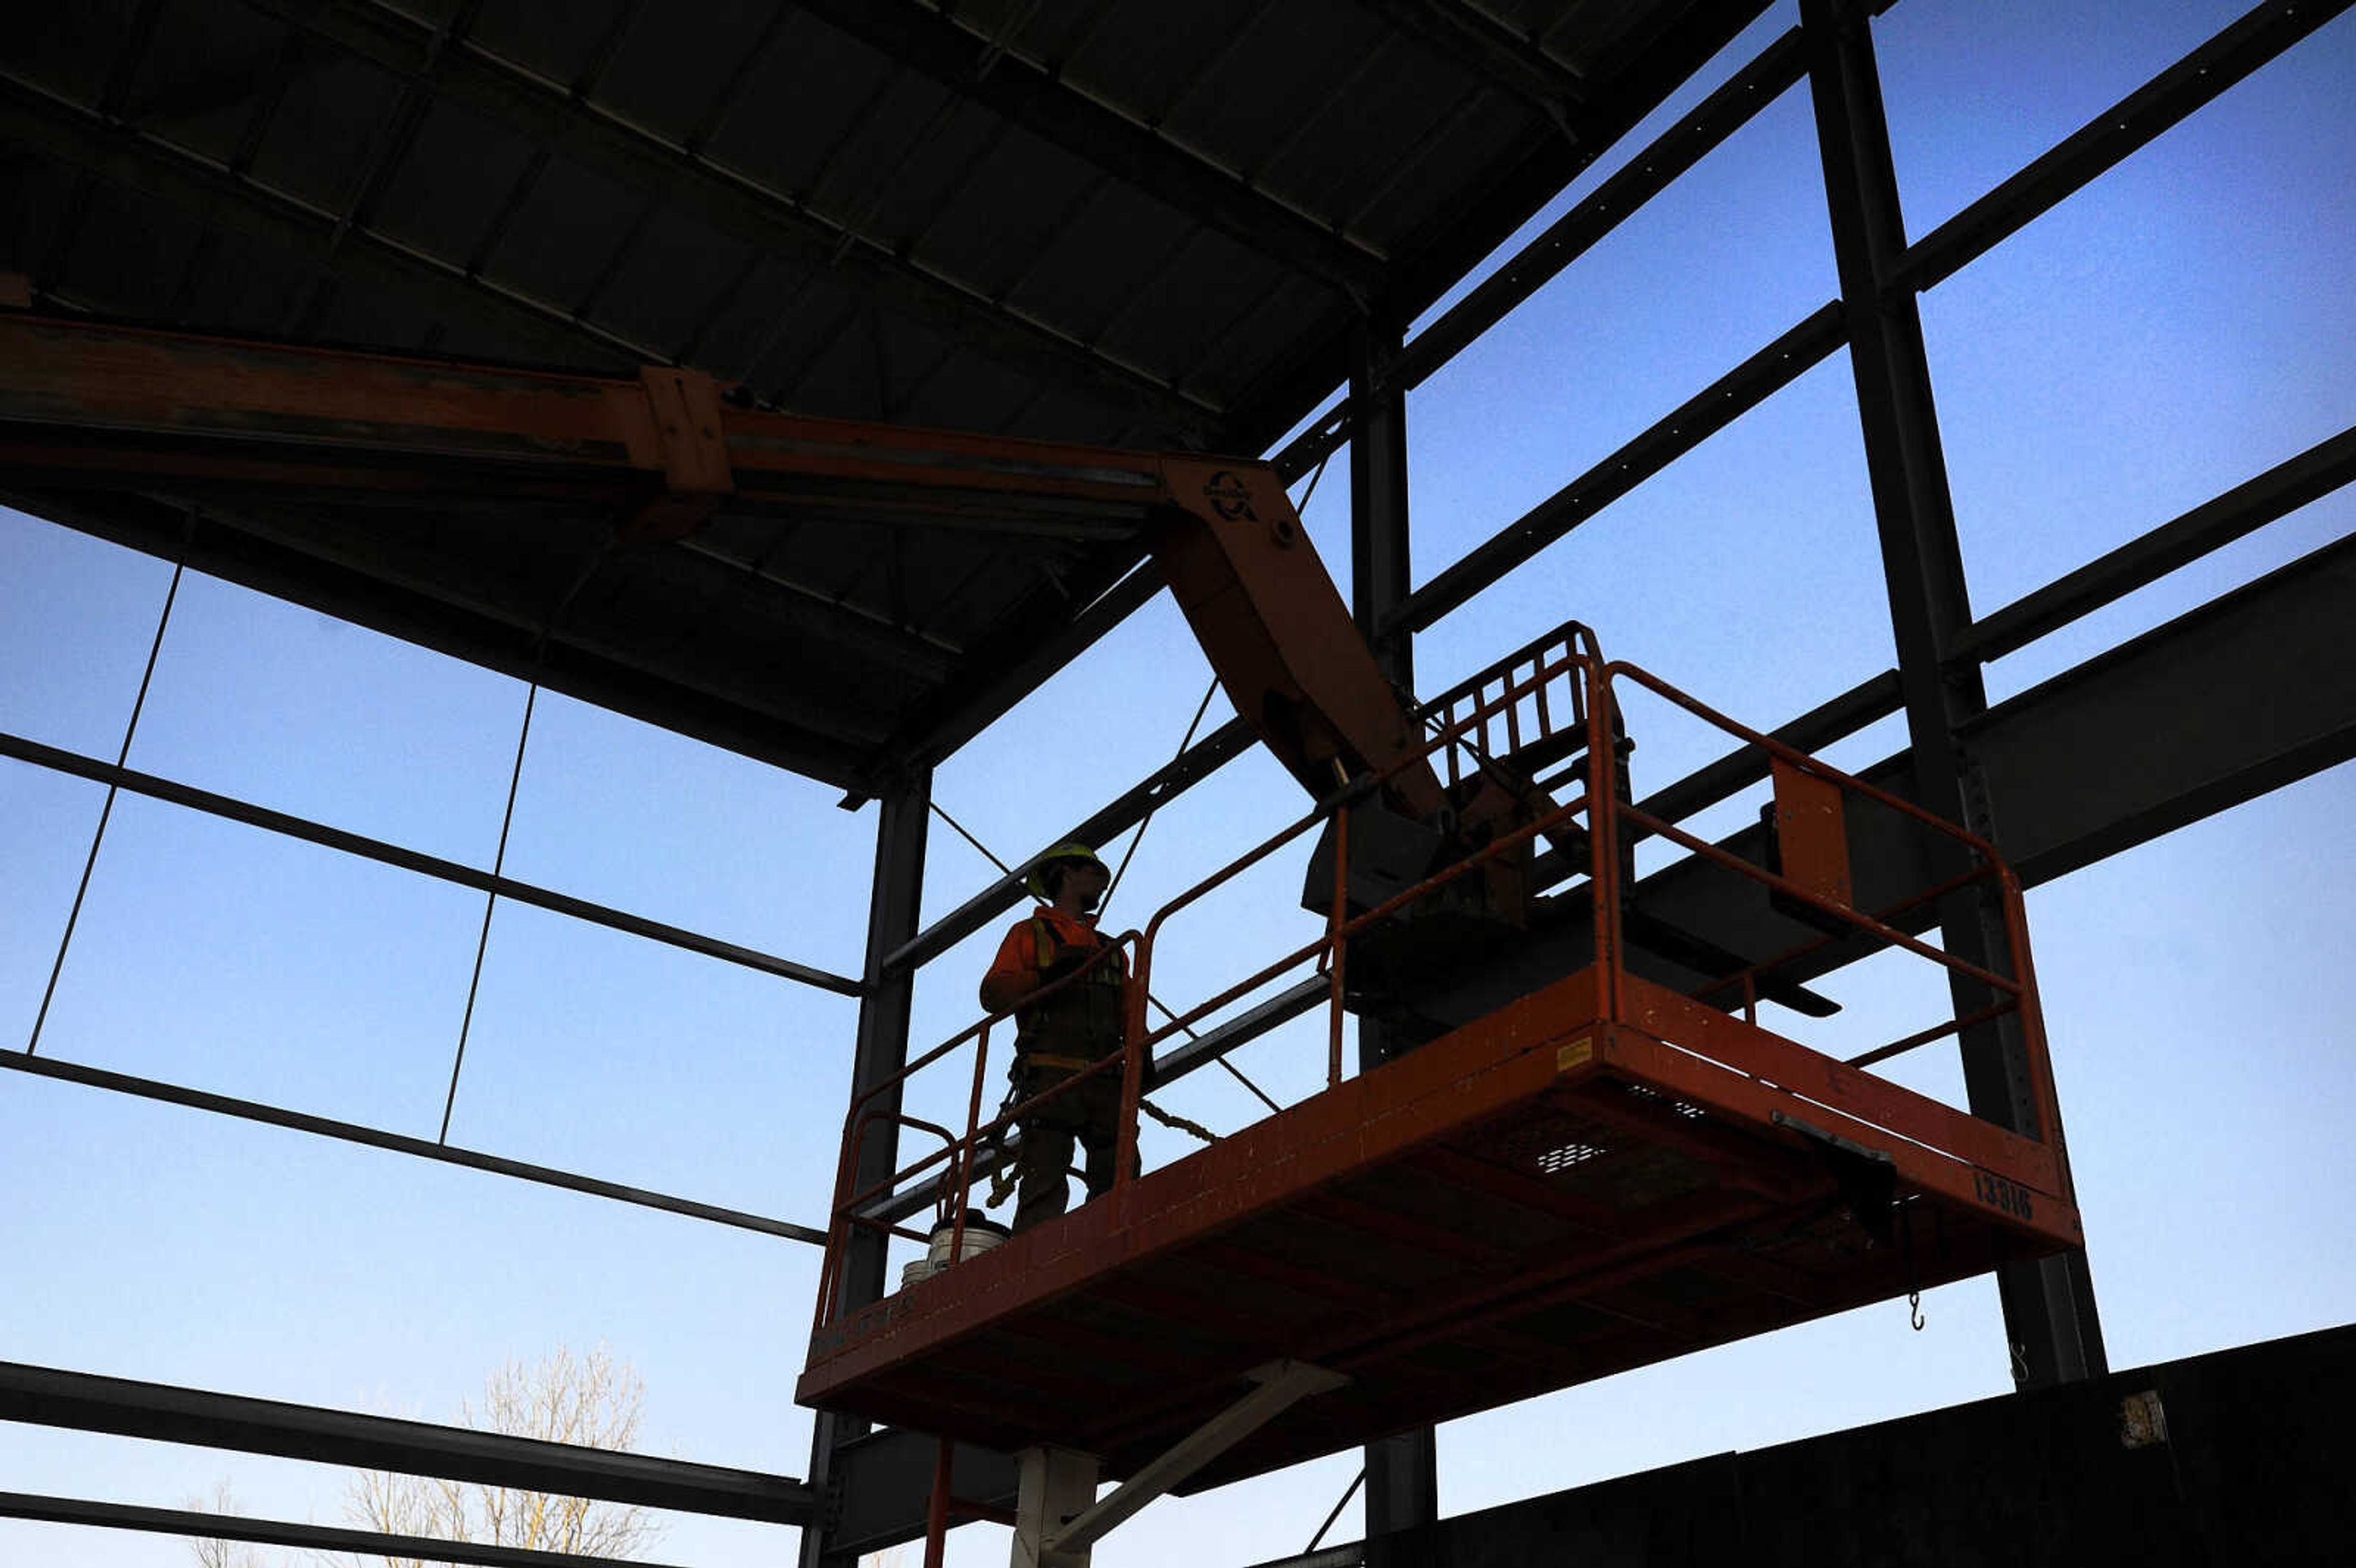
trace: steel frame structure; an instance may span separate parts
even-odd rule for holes
[[[2356,596],[2356,549],[2344,539],[1991,709],[1979,692],[1979,668],[2356,478],[2356,431],[2342,432],[2009,605],[1976,616],[1962,580],[1914,300],[2349,8],[2345,4],[2266,0],[1927,235],[1906,240],[1876,80],[1869,17],[1888,7],[1855,0],[1803,0],[1803,18],[1480,285],[1409,339],[1370,297],[1344,398],[1273,458],[1291,479],[1351,444],[1355,613],[1402,680],[1412,667],[1412,638],[1847,344],[1852,358],[1901,662],[1772,732],[1791,747],[1815,750],[1903,712],[1910,749],[1863,776],[1998,843],[2030,885],[2356,755],[2356,675],[2340,629]],[[1842,289],[1832,300],[1419,588],[1410,588],[1405,478],[1405,396],[1780,95],[1810,85]],[[823,1568],[921,1532],[933,1459],[829,1417],[818,1424],[808,1483],[638,1456],[541,1452],[467,1432],[36,1368],[0,1367],[0,1418],[504,1482],[800,1525],[804,1568]],[[5,755],[528,902],[859,998],[854,1095],[885,1083],[906,1064],[909,1002],[917,969],[1014,903],[1016,878],[1002,879],[926,926],[918,918],[932,762],[991,722],[1023,689],[1018,670],[914,746],[905,773],[884,783],[864,971],[854,980],[15,736],[0,741]],[[1172,428],[1200,428],[1207,411],[1176,386],[1154,384],[914,272],[832,219],[714,181],[696,149],[654,144],[579,112],[580,95],[501,75],[463,47],[444,51],[383,6],[284,5],[302,26],[562,136],[601,137],[600,155],[703,204],[706,217],[764,245],[819,250],[917,313],[1115,384]],[[364,202],[339,225],[260,196],[240,169],[184,166],[124,130],[10,83],[0,89],[0,131],[230,216],[246,232],[446,302],[454,318],[487,318],[569,353],[582,349],[585,324],[401,253],[369,236]],[[10,1067],[554,1184],[808,1242],[824,1232],[296,1113],[22,1055]],[[1362,283],[1347,238],[1298,225],[1243,181],[1186,165],[1132,125],[1101,144],[1106,155],[1211,202],[1215,220],[1338,279]],[[2080,1258],[2004,1285],[2008,1334],[2028,1352],[2025,1385],[2099,1374],[2101,1341]],[[2297,695],[2254,727],[2222,697],[2173,710],[2180,735],[2140,723],[2153,673],[2203,659],[2215,694],[2244,676],[2297,668]],[[1228,724],[1053,841],[1113,837],[1243,752],[1249,734]],[[1405,4],[1398,7],[1536,101],[1560,101],[1577,87],[1519,39]],[[1369,1453],[1369,1521],[1379,1536],[1430,1521],[1432,1460],[1428,1435]],[[1154,1061],[1148,1078],[1173,1077],[1317,1004],[1323,986],[1311,983]],[[970,69],[972,38],[926,8],[839,6],[851,26],[933,30],[905,40],[949,72]],[[2135,731],[2146,769],[2091,793],[2062,736],[2102,720]],[[1756,781],[1764,763],[1735,757],[1640,801],[1646,816],[1672,825]],[[1160,587],[1139,571],[1036,652],[1040,668],[1074,658]],[[1020,121],[1091,137],[1033,70],[985,72],[999,106]],[[152,1510],[6,1494],[0,1515],[149,1530],[185,1523]],[[2014,1045],[2000,1037],[1966,1045],[1976,1107],[2005,1120],[2019,1083]],[[959,1450],[958,1492],[1002,1501],[1012,1487],[1001,1456]],[[248,1521],[247,1538],[350,1549],[365,1544],[314,1527]],[[846,1300],[882,1290],[881,1246],[854,1260]],[[590,347],[619,367],[670,356],[598,334]],[[1942,911],[1951,945],[1969,948],[1976,911]]]

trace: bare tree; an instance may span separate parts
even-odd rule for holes
[[[366,1472],[348,1487],[345,1515],[357,1525],[380,1531],[617,1559],[634,1556],[658,1538],[660,1523],[642,1507],[384,1472]],[[601,1345],[578,1357],[562,1346],[535,1362],[510,1361],[488,1377],[481,1404],[462,1404],[458,1424],[504,1435],[606,1449],[626,1449],[635,1438],[643,1417],[644,1384],[635,1371]],[[423,1568],[412,1561],[377,1558],[354,1560],[388,1568]]]
[[[380,1533],[416,1536],[616,1559],[635,1557],[657,1541],[662,1525],[644,1508],[473,1483],[375,1471],[359,1473],[348,1485],[343,1513],[348,1524]],[[487,1378],[480,1404],[462,1404],[458,1424],[498,1434],[606,1449],[626,1449],[635,1438],[643,1416],[644,1383],[634,1370],[601,1345],[582,1356],[562,1347],[536,1361],[510,1361]],[[198,1568],[263,1568],[252,1550],[220,1541],[197,1541]],[[362,1568],[423,1568],[431,1559],[337,1555],[315,1556],[319,1563]],[[230,1510],[226,1485],[215,1493],[220,1510]]]
[[[265,1561],[257,1548],[249,1543],[210,1538],[192,1540],[191,1546],[198,1568],[265,1568]],[[226,1479],[217,1482],[209,1498],[190,1499],[186,1505],[188,1510],[232,1515],[238,1510],[231,1486]]]

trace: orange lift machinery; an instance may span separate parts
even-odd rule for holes
[[[961,1258],[975,1172],[1047,1094],[982,1119],[982,1084],[1007,1019],[987,1019],[922,1056],[851,1108],[816,1328],[798,1399],[943,1437],[935,1531],[958,1509],[947,1488],[951,1438],[1023,1453],[1014,1563],[1077,1568],[1104,1532],[1163,1491],[1212,1486],[1425,1424],[2081,1244],[2017,883],[1988,843],[1696,702],[1641,668],[1606,661],[1584,626],[1565,626],[1427,705],[1399,696],[1382,677],[1269,467],[1164,456],[1151,549],[1235,705],[1318,805],[1116,941],[1131,955],[1129,1040],[1095,1069],[1121,1077],[1121,1178],[1111,1194],[849,1312],[841,1301],[843,1251],[916,1181],[938,1194],[936,1230],[899,1232]],[[1325,1092],[1155,1171],[1128,1175],[1154,1048],[1303,965],[1319,966],[1332,989]],[[1622,689],[1647,693],[1770,760],[1772,864],[1754,864],[1630,803]],[[1154,1028],[1144,1008],[1166,922],[1258,860],[1309,846],[1308,901],[1327,913],[1324,933]],[[1909,953],[1954,982],[1955,1016],[1844,1062],[1758,1023],[1762,997],[1812,1016],[1832,1008],[1792,976],[1877,948]],[[1820,931],[1804,948],[1748,964],[1627,904],[1640,835],[1711,860]],[[1879,1060],[1977,1026],[2020,1029],[2042,1137],[2024,1137],[1868,1072]],[[1954,875],[1888,909],[1856,909],[1848,867],[1851,812],[1879,812],[1945,844]],[[2005,974],[1971,965],[1908,933],[1945,897],[1987,897],[2005,929]],[[973,1073],[964,1131],[885,1109],[909,1076],[955,1058]],[[1345,1009],[1421,1040],[1398,1060],[1343,1077]],[[928,1136],[928,1151],[880,1183],[854,1187],[860,1148],[900,1129]],[[1542,851],[1572,885],[1537,893]]]
[[[961,1509],[948,1482],[956,1441],[1023,1455],[1016,1563],[1074,1568],[1104,1532],[1164,1490],[1198,1488],[2081,1243],[2017,880],[1987,842],[1711,709],[1566,625],[1428,703],[1393,689],[1355,628],[1276,475],[1266,464],[850,424],[755,410],[691,370],[600,379],[204,337],[0,313],[0,469],[32,494],[111,489],[279,507],[362,497],[372,509],[455,496],[583,512],[626,548],[657,551],[731,521],[799,507],[883,518],[1012,518],[1045,533],[1146,543],[1240,713],[1312,798],[1309,812],[1116,939],[1132,967],[1125,1039],[1091,1070],[1122,1083],[1122,1176],[1111,1194],[969,1257],[962,1235],[977,1182],[1000,1165],[1033,1103],[983,1112],[1012,1026],[984,1019],[858,1096],[848,1114],[801,1403],[939,1437],[929,1552]],[[1289,976],[1313,976],[1328,1007],[1323,1090],[1152,1172],[1129,1174],[1157,1048]],[[1145,1002],[1169,925],[1250,868],[1279,855],[1303,858],[1322,933],[1153,1025]],[[1767,855],[1752,859],[1644,809],[1630,793],[1622,699],[1717,730],[1772,776]],[[1833,1010],[1805,982],[1868,954],[1895,952],[1931,967],[1953,1005],[1925,1028],[1844,1061],[1760,1020],[1763,1003],[1806,1020]],[[1812,934],[1765,957],[1721,951],[1634,898],[1634,851],[1647,838],[1744,882]],[[2034,1127],[2010,1132],[1871,1071],[1914,1046],[1982,1029],[2013,1031],[2029,1064]],[[855,1238],[936,1239],[955,1262],[872,1304],[850,1299],[845,1262]],[[1900,832],[1933,847],[1931,884],[1860,908],[1850,850]],[[1967,963],[1913,934],[1964,899],[2000,932],[1996,969]],[[905,1114],[903,1090],[928,1069],[953,1074],[963,1126]],[[1342,1049],[1349,1012],[1414,1049],[1347,1076]],[[924,1152],[879,1180],[871,1174],[906,1133]],[[364,550],[371,524],[348,527],[337,548]]]
[[[1606,661],[1588,630],[1571,624],[1427,705],[1396,692],[1379,672],[1272,471],[1259,464],[1162,457],[1151,542],[1165,576],[1238,711],[1317,802],[1304,816],[1119,937],[1133,972],[1126,1042],[1094,1069],[1122,1080],[1122,1176],[1112,1193],[851,1311],[842,1307],[841,1262],[851,1235],[892,1229],[893,1199],[928,1181],[941,1231],[958,1259],[976,1175],[1046,1094],[984,1119],[984,1079],[1012,1025],[987,1019],[918,1058],[851,1107],[802,1402],[943,1437],[933,1537],[956,1508],[946,1483],[949,1439],[1023,1454],[1015,1563],[1077,1568],[1101,1534],[1165,1489],[1205,1488],[1695,1349],[2045,1255],[2082,1242],[2059,1126],[2017,881],[1987,842],[1710,709],[1636,667]],[[1156,1171],[1129,1175],[1155,1048],[1266,986],[1313,965],[1330,985],[1326,1089]],[[1768,864],[1755,864],[1633,804],[1618,697],[1636,691],[1765,755],[1772,783]],[[1269,856],[1312,848],[1305,902],[1326,914],[1324,933],[1155,1026],[1145,1008],[1166,925],[1204,896]],[[1846,1062],[1761,1024],[1762,998],[1808,1018],[1834,1010],[1800,978],[1887,948],[1918,958],[1950,980],[1954,1015]],[[1647,836],[1708,860],[1819,932],[1800,948],[1755,962],[1721,953],[1631,904],[1633,844]],[[2012,1133],[1868,1071],[1915,1045],[1989,1026],[2019,1030],[2031,1065],[2040,1136]],[[1889,908],[1855,906],[1848,821],[1862,813],[1940,842],[1952,874]],[[2003,925],[2004,972],[1971,965],[1910,933],[1943,899],[1984,898]],[[894,1111],[908,1076],[948,1062],[972,1073],[962,1129]],[[1353,1077],[1343,1074],[1343,1013],[1377,1018],[1416,1049]],[[861,1148],[907,1130],[926,1151],[880,1183],[855,1185]]]

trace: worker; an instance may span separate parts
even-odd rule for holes
[[[980,987],[980,1002],[992,1014],[1014,1011],[1019,1024],[1010,1072],[1016,1104],[1044,1093],[1118,1051],[1123,1045],[1127,974],[1124,953],[1108,948],[1094,915],[1110,880],[1108,869],[1087,845],[1068,842],[1050,850],[1033,864],[1024,882],[1040,905],[1008,932]],[[1122,1088],[1121,1068],[1115,1063],[1023,1116],[1017,1155],[1019,1183],[1012,1229],[1016,1233],[1063,1212],[1068,1201],[1067,1174],[1076,1141],[1086,1151],[1085,1179],[1090,1199],[1101,1195],[1114,1185]],[[1054,982],[1076,974],[1080,977],[1034,1002],[1029,999]]]

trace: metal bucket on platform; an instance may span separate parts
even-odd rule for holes
[[[950,1264],[952,1241],[958,1242],[958,1259],[969,1259],[1001,1244],[1012,1234],[1007,1227],[970,1209],[965,1217],[962,1238],[958,1238],[955,1221],[942,1221],[931,1231],[926,1255],[904,1264],[902,1278],[903,1288],[933,1275]]]

